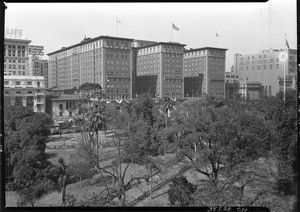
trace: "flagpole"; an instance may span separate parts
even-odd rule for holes
[[[172,22],[171,31],[171,42],[173,42],[173,24]]]
[[[283,98],[285,102],[286,90],[286,78],[285,80],[286,76],[285,78],[286,73],[285,66],[285,59],[284,62],[284,80],[283,84],[284,88],[284,94]]]

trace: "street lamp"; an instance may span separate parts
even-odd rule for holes
[[[287,58],[288,57],[287,52],[284,51],[280,53],[279,56],[280,61],[283,61],[284,69],[284,74],[283,81],[284,79],[283,86],[283,93],[284,91],[283,98],[285,102],[286,87],[285,79],[286,77],[285,78],[286,73],[285,66],[285,62]]]

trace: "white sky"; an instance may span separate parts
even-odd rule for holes
[[[48,58],[46,54],[80,42],[85,36],[93,38],[101,35],[116,36],[116,16],[121,22],[118,26],[118,36],[127,38],[158,41],[166,42],[171,41],[187,44],[186,48],[217,47],[228,49],[226,56],[226,71],[230,71],[230,67],[233,63],[233,57],[235,53],[247,54],[256,53],[269,48],[278,49],[285,48],[285,33],[291,49],[296,49],[297,40],[296,5],[296,0],[271,0],[265,3],[6,3],[5,28],[16,29],[23,29],[22,39],[32,40],[31,45],[41,45],[46,49],[44,58]],[[171,30],[172,21],[180,29],[179,31]],[[215,37],[217,31],[219,38]]]

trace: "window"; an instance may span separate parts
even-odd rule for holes
[[[20,81],[16,81],[16,85],[20,85],[21,84]]]
[[[31,80],[30,82],[27,82],[27,85],[32,85],[32,84]]]
[[[63,116],[63,112],[59,112],[59,116]]]
[[[69,111],[69,117],[72,117],[72,111]]]
[[[270,69],[272,69],[272,64],[270,64]]]
[[[63,104],[59,104],[59,109],[62,110],[63,110]]]
[[[9,81],[4,81],[4,85],[9,85]]]

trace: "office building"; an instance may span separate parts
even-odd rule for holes
[[[136,95],[144,93],[149,93],[153,97],[161,97],[168,96],[171,98],[183,98],[183,64],[184,44],[167,42],[159,42],[154,44],[137,48],[136,69]]]
[[[5,76],[4,81],[4,102],[5,106],[11,105],[27,107],[31,109],[35,112],[45,112],[45,78],[41,76]]]
[[[29,62],[28,47],[31,42],[30,40],[14,39],[9,38],[5,38],[4,43],[4,76],[28,76],[29,74]]]
[[[45,77],[45,87],[48,88],[48,60],[41,59],[40,57],[36,56],[29,55],[29,72],[31,76],[41,76]]]
[[[284,69],[286,74],[287,75],[297,75],[297,51],[292,49],[284,50],[280,50],[268,49],[270,50],[265,50],[259,53],[243,55],[237,53],[234,58],[234,71],[238,74],[240,82],[260,82],[264,88],[263,91],[264,95],[268,96],[275,95],[279,92],[280,88],[279,89],[278,77],[284,77]],[[279,56],[282,52],[286,52],[288,56],[285,61],[281,61]]]
[[[225,80],[224,82],[225,74],[225,67],[226,53],[227,49],[219,48],[207,47],[202,48],[192,49],[184,51],[184,97],[199,97],[205,94],[211,95],[219,97],[225,97]]]

